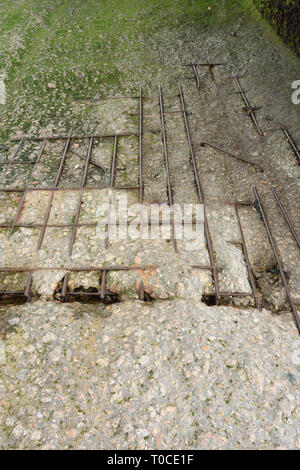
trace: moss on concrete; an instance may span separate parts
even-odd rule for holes
[[[254,0],[254,2],[261,13],[269,22],[283,39],[285,43],[289,45],[300,57],[300,4],[299,0]]]
[[[74,102],[90,98],[100,97],[109,93],[123,92],[128,85],[130,78],[135,77],[136,84],[143,81],[143,70],[151,64],[153,74],[160,64],[154,64],[149,45],[152,36],[161,32],[162,44],[165,29],[175,29],[186,28],[194,25],[201,29],[232,24],[247,10],[255,10],[251,0],[100,0],[30,0],[25,2],[17,0],[7,1],[0,0],[1,19],[0,26],[0,70],[6,73],[7,100],[6,109],[2,110],[2,124],[0,121],[0,137],[3,142],[17,129],[27,133],[33,127],[44,127],[50,122],[63,122],[67,129],[72,123],[73,127],[81,128],[84,121],[84,109],[73,109]],[[245,17],[252,17],[249,13]]]

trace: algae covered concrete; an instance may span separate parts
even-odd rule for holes
[[[0,306],[0,329],[3,364],[0,369],[0,447],[21,449],[182,448],[267,448],[300,448],[299,421],[300,400],[299,338],[258,210],[253,207],[253,184],[257,185],[265,205],[294,299],[299,302],[299,252],[272,197],[270,185],[275,185],[298,231],[299,166],[282,132],[271,130],[285,123],[299,144],[299,107],[291,102],[291,82],[296,79],[300,61],[263,20],[251,1],[165,1],[1,1],[1,71],[6,77],[6,104],[1,106],[1,142],[10,148],[0,154],[3,161],[13,154],[15,147],[9,139],[16,134],[67,133],[72,125],[74,132],[110,132],[136,129],[138,108],[137,100],[112,99],[116,95],[137,94],[141,84],[145,93],[143,134],[145,202],[168,201],[158,101],[158,84],[162,86],[165,108],[176,113],[166,115],[171,179],[175,202],[198,201],[178,97],[178,82],[182,83],[196,159],[204,194],[222,290],[250,290],[242,250],[227,241],[238,241],[239,233],[234,209],[228,203],[236,199],[251,202],[240,211],[251,262],[264,308],[261,313],[248,304],[212,307],[202,303],[201,293],[210,294],[213,287],[210,272],[194,273],[189,265],[196,263],[192,253],[174,253],[168,242],[147,247],[139,242],[115,242],[105,251],[93,233],[79,229],[72,257],[67,256],[71,231],[47,228],[44,247],[36,253],[37,229],[17,228],[9,241],[6,228],[0,234],[2,264],[52,263],[63,269],[55,275],[34,273],[33,288],[45,297],[26,305]],[[122,302],[107,306],[47,301],[64,274],[63,266],[81,263],[141,263],[164,265],[155,277],[156,300],[150,303],[137,300],[136,275],[108,274],[108,286],[118,285]],[[60,141],[48,146],[36,174],[17,165],[1,171],[1,185],[48,185],[53,181],[63,147]],[[138,183],[138,140],[120,139],[116,176],[121,183]],[[107,181],[111,162],[112,141],[95,144],[92,157],[108,171],[89,170],[88,185]],[[233,70],[238,74],[252,105],[259,107],[257,118],[265,133],[262,138],[256,132],[230,77]],[[27,196],[22,221],[42,220],[48,202],[43,190]],[[56,195],[51,217],[63,223],[73,220],[77,195]],[[62,186],[78,183],[84,162],[68,152]],[[184,64],[193,59],[202,63],[209,58],[225,64],[212,70],[199,69],[201,85],[199,91]],[[20,199],[14,194],[0,197],[0,224],[12,220]],[[109,191],[92,191],[84,196],[83,220],[94,220],[97,202]],[[99,286],[99,276],[81,274],[71,278],[71,288]],[[263,171],[200,144],[205,140],[262,166]],[[39,148],[26,144],[18,158],[34,158]],[[85,154],[88,142],[78,140],[76,150]],[[197,253],[199,264],[208,264],[207,252]],[[25,281],[17,276],[14,287],[20,289]],[[1,277],[1,285],[9,286],[9,275]],[[138,202],[138,191],[131,195]]]
[[[241,21],[263,23],[251,0],[200,0],[132,0],[91,0],[83,2],[78,0],[37,0],[8,2],[2,0],[0,4],[1,10],[0,37],[0,73],[5,74],[6,94],[6,106],[1,106],[0,123],[0,135],[2,143],[18,131],[34,133],[48,126],[69,128],[72,122],[73,129],[82,129],[83,124],[89,125],[94,100],[118,92],[136,92],[137,84],[147,84],[156,76],[160,75],[167,59],[166,54],[168,35],[180,35],[184,42],[175,46],[184,49],[193,30],[212,33],[220,28],[234,32],[234,24]],[[93,115],[93,126],[98,123]],[[176,49],[175,60],[180,49]]]
[[[300,4],[298,0],[254,0],[255,3],[258,9],[261,13],[274,28],[277,32],[290,47],[295,50],[298,55],[300,55]]]

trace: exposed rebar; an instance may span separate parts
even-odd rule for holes
[[[280,273],[289,302],[292,310],[294,321],[299,333],[300,333],[300,319],[293,301],[288,284],[279,254],[278,249],[275,242],[262,204],[256,187],[253,188],[253,189],[259,208],[267,234],[268,238],[274,254]]]

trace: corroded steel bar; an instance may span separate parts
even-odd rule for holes
[[[11,159],[12,161],[15,160],[16,157],[25,140],[25,138],[23,137],[19,139],[17,140],[19,140],[19,144],[18,144],[17,148],[13,154],[12,158]],[[8,162],[9,164],[12,162]]]
[[[116,163],[117,153],[118,139],[118,135],[115,135],[112,162],[111,166],[110,187],[114,187],[115,173]],[[109,200],[108,214],[108,218],[106,226],[105,239],[105,249],[108,249],[109,243],[110,220],[111,212],[111,197]],[[105,269],[102,273],[101,285],[100,292],[100,298],[104,300],[106,289],[107,276],[107,272]]]
[[[191,268],[195,269],[206,270],[212,270],[212,266],[208,265],[191,265]]]
[[[79,291],[77,292],[70,292],[68,293],[68,297],[79,296],[84,297],[88,296],[87,297],[91,296],[98,297],[102,300],[104,299],[104,297],[102,298],[101,299],[99,291],[95,292],[91,292]]]
[[[0,165],[4,165],[21,164],[35,164],[35,161],[29,160],[9,160],[11,161],[4,162],[0,162]]]
[[[40,234],[37,246],[37,250],[39,250],[40,249],[43,242],[44,237],[47,226],[47,225],[49,218],[55,192],[53,190],[50,194],[48,205],[44,220],[43,226],[41,231]]]
[[[48,139],[49,140],[68,140],[70,136],[65,136],[59,135],[57,136],[36,136],[38,137],[30,136],[24,136],[20,138],[15,138],[10,140],[13,142],[17,142],[23,139],[24,140],[34,140],[32,141]],[[88,138],[92,138],[92,137],[96,139],[101,138],[108,138],[115,137],[116,133],[112,134],[98,134],[76,135],[72,135],[72,140],[80,140]],[[139,134],[135,133],[118,133],[118,136],[121,137],[137,136]],[[145,97],[142,98],[145,99]]]
[[[279,267],[280,273],[286,292],[288,299],[290,303],[293,315],[294,321],[299,333],[300,333],[300,319],[295,306],[291,295],[286,277],[284,271],[280,258],[279,254],[278,249],[272,235],[268,220],[267,220],[264,209],[261,202],[261,201],[257,190],[255,186],[253,189],[260,211],[263,221],[268,237],[270,243],[278,266]]]
[[[64,149],[62,157],[60,163],[57,173],[56,178],[54,184],[55,187],[57,187],[59,183],[63,170],[64,165],[66,156],[67,154],[71,139],[72,129],[71,129],[66,143]]]
[[[73,248],[75,242],[80,213],[82,204],[83,193],[81,191],[79,198],[76,211],[74,228],[73,228],[69,249],[69,256],[72,256]],[[88,149],[82,178],[81,183],[81,188],[84,188],[87,179],[89,163],[92,150],[93,142],[93,138],[90,139],[90,140]]]
[[[173,205],[173,197],[171,184],[169,164],[168,155],[168,150],[166,133],[165,124],[164,111],[164,107],[162,91],[161,87],[159,85],[159,98],[160,112],[162,132],[163,145],[164,149],[164,157],[166,170],[168,197],[169,206],[172,207]],[[173,220],[171,226],[172,236],[172,240],[174,251],[177,252],[177,242],[175,236],[175,229]]]
[[[15,217],[10,229],[8,237],[9,238],[11,237],[13,233],[19,218],[23,209],[24,204],[26,197],[27,191],[25,190],[22,197],[17,210]]]
[[[32,278],[33,274],[31,271],[28,276],[27,282],[26,285],[24,292],[24,296],[29,297],[31,294],[31,290]]]
[[[106,289],[107,276],[107,272],[105,269],[102,273],[101,280],[100,297],[102,299],[106,298],[105,297]]]
[[[95,138],[91,137],[90,140],[87,154],[85,164],[82,178],[81,183],[81,187],[84,188],[86,184],[88,174],[88,170],[90,161],[94,139]]]
[[[110,220],[111,214],[111,198],[109,201],[108,216],[108,218],[106,227],[105,240],[105,249],[108,249],[109,243]],[[100,293],[101,298],[104,298],[106,289],[107,273],[105,269],[102,274],[101,286]]]
[[[298,236],[290,220],[289,216],[284,207],[274,187],[272,185],[271,189],[275,198],[284,217],[296,242],[298,246],[299,249],[300,247],[300,241]]]
[[[243,242],[239,241],[235,241],[227,240],[227,243],[234,245],[243,246]]]
[[[28,267],[24,268],[12,267],[0,267],[0,272],[23,272],[46,271],[61,271],[74,272],[111,271],[120,271],[139,270],[144,271],[151,270],[155,270],[160,267],[156,265],[144,265],[146,266],[138,265],[129,265],[127,266],[107,266],[103,267],[95,266],[66,267]]]
[[[24,291],[16,291],[12,292],[8,291],[1,291],[0,293],[0,297],[4,297],[5,298],[7,296],[12,297],[16,296],[17,297],[24,297]]]
[[[105,172],[107,170],[104,167],[90,159],[89,162],[92,165],[100,169]],[[80,158],[85,160],[86,158],[86,157],[82,155],[78,152],[73,149],[70,148],[69,151]]]
[[[201,142],[200,146],[208,146],[229,156],[239,160],[243,162],[257,167],[260,171],[264,171],[264,170],[260,165],[242,157],[234,155],[233,154],[229,152],[219,148],[212,144],[205,142]]]
[[[193,66],[208,67],[210,73],[213,78],[214,78],[213,69],[217,66],[224,65],[224,63],[212,63],[208,56],[208,62],[204,63],[196,63],[194,62],[190,64],[188,64],[186,65]]]
[[[204,198],[199,178],[197,165],[194,152],[190,133],[187,115],[186,111],[184,98],[181,84],[180,83],[178,84],[179,90],[179,94],[184,121],[186,134],[188,142],[190,154],[192,162],[194,173],[195,180],[197,188],[198,196],[201,204],[204,204]]]
[[[249,101],[244,91],[241,86],[237,77],[234,73],[232,73],[233,77],[234,80],[236,84],[244,102],[247,112],[248,112],[251,119],[254,124],[259,135],[264,136],[263,132],[258,123],[254,112],[254,108],[251,106]]]
[[[194,60],[191,64],[195,77],[197,85],[198,90],[200,87],[200,79],[197,68],[196,63],[195,65]]]
[[[218,277],[218,273],[216,267],[213,246],[209,229],[206,213],[206,212],[204,207],[204,224],[206,240],[211,264],[214,283],[216,294],[216,303],[219,304],[220,302],[220,294]]]
[[[65,224],[60,223],[62,224],[47,224],[47,228],[70,228],[75,227],[75,223],[71,223]],[[15,223],[15,227],[22,228],[39,228],[43,227],[43,224],[32,224],[28,223],[28,224],[17,223],[16,225]],[[93,223],[79,223],[78,222],[77,227],[95,227],[100,224],[101,226],[101,222],[98,223],[96,222]],[[0,228],[11,228],[11,224],[0,224]],[[115,225],[118,225],[117,221]]]
[[[0,188],[0,192],[9,192],[40,191],[82,191],[82,188],[78,187],[52,188],[54,187],[35,187],[31,188]],[[110,189],[119,190],[124,190],[122,189],[131,190],[138,190],[140,186],[114,186],[114,187]],[[105,185],[102,186],[94,186],[86,187],[85,186],[84,191],[89,191],[103,189],[107,189],[111,187],[106,185],[104,186]]]
[[[164,111],[164,114],[178,114],[182,112],[180,110],[176,110],[174,111]],[[155,116],[158,114],[154,113],[142,113],[142,116]],[[141,115],[140,111],[139,113],[127,113],[127,115],[132,116],[141,116]],[[144,97],[143,98],[144,100]]]
[[[115,135],[114,138],[114,143],[112,161],[111,168],[110,183],[110,187],[114,187],[115,173],[116,163],[117,153],[118,139],[118,135]]]
[[[139,182],[140,190],[139,192],[140,204],[143,204],[143,194],[144,190],[143,179],[143,99],[142,88],[140,85],[140,89],[139,110]]]
[[[200,66],[204,66],[213,67],[222,65],[226,65],[223,63],[213,63],[209,62],[205,63],[200,63],[190,62],[192,63],[182,64],[184,66],[193,66],[191,65]]]
[[[44,151],[45,147],[47,143],[47,138],[45,138],[42,143],[37,159],[35,163],[35,165],[33,169],[33,172],[36,171],[38,165],[40,161]]]
[[[165,124],[163,108],[163,100],[161,87],[159,85],[159,96],[160,106],[161,120],[162,132],[163,142],[164,152],[166,171],[167,180],[168,194],[169,205],[172,206],[173,204],[173,197],[171,185],[170,174],[169,166],[168,153],[167,140],[166,135]]]
[[[93,103],[101,101],[105,101],[123,99],[137,99],[140,97],[138,96],[114,96],[110,97],[105,97],[96,99],[92,99],[80,100],[86,102],[91,102]],[[144,97],[144,99],[146,99],[152,101],[152,98],[148,97]]]
[[[231,296],[232,297],[251,297],[249,296],[253,297],[253,294],[251,293],[235,292],[220,292],[220,296],[223,297]]]
[[[67,292],[69,277],[69,273],[66,273],[64,277],[63,282],[61,294],[61,296],[64,300],[66,297]]]
[[[184,119],[185,129],[189,147],[190,155],[192,162],[193,167],[196,186],[199,199],[200,203],[204,205],[204,198],[199,178],[197,165],[193,148],[190,132],[186,111],[184,98],[182,90],[181,84],[179,84],[179,95]],[[216,302],[220,304],[220,291],[219,286],[218,273],[216,268],[214,251],[213,247],[210,233],[206,213],[204,206],[204,224],[206,241],[209,254],[212,271],[216,293]]]
[[[241,86],[239,81],[236,75],[232,72],[232,75],[235,82],[238,88],[238,93],[240,93],[243,99],[244,103],[247,107],[251,108],[250,102],[249,101],[244,91]]]
[[[238,210],[238,207],[235,203],[234,207],[238,223],[240,233],[242,241],[242,246],[244,255],[246,262],[249,277],[250,283],[255,301],[256,306],[258,310],[261,310],[261,306],[260,302],[258,298],[257,291],[253,274],[250,262],[244,234],[242,227],[241,221]]]
[[[300,151],[297,147],[297,146],[289,132],[287,128],[283,127],[282,128],[282,129],[290,144],[298,160],[298,163],[300,163]]]
[[[140,300],[144,301],[145,299],[145,293],[144,284],[142,280],[141,280],[139,284],[139,291],[138,289],[139,300]]]
[[[83,194],[81,192],[78,202],[76,212],[74,225],[71,238],[69,249],[69,256],[72,256],[73,248],[73,246],[75,242],[77,231],[78,223],[81,209],[82,203]]]
[[[14,227],[23,228],[38,228],[43,227],[43,223],[16,223]],[[60,223],[55,224],[47,224],[47,228],[71,228],[75,227],[75,223]],[[99,225],[107,225],[107,222],[103,222],[99,221],[100,222],[84,223],[78,223],[76,227],[95,227]],[[163,225],[169,226],[171,223],[159,220],[158,223],[149,221],[145,222],[148,226],[154,225],[165,226]],[[120,226],[131,225],[129,220],[126,224],[118,221],[114,221],[116,226]],[[0,224],[0,228],[11,228],[11,224],[5,223],[7,224]],[[184,221],[179,222],[175,225],[185,225]],[[194,221],[190,222],[192,223],[187,222],[186,225],[195,225]]]

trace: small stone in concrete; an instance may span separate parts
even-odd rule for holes
[[[0,341],[0,366],[6,364],[6,351],[5,344],[1,339]]]
[[[14,317],[16,318],[12,318],[8,320],[9,325],[11,326],[15,326],[19,324],[20,320],[18,317]]]

